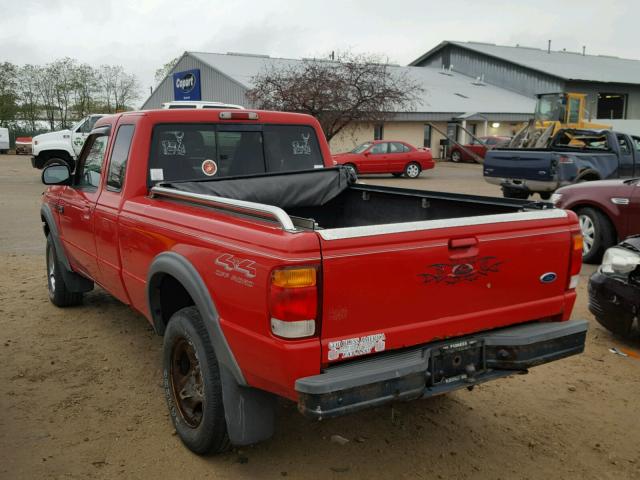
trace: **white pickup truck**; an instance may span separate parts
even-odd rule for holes
[[[106,115],[102,114],[91,114],[78,122],[72,128],[38,135],[33,138],[32,149],[33,156],[31,160],[33,168],[41,169],[50,164],[55,164],[66,163],[73,172],[75,165],[75,161],[89,133],[93,128],[97,120]]]

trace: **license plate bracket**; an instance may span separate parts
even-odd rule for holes
[[[429,377],[431,386],[463,381],[473,384],[475,375],[486,371],[486,359],[484,341],[477,339],[468,339],[453,342],[436,347],[431,349],[429,365]]]

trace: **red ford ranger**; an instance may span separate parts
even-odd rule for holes
[[[74,305],[97,284],[145,316],[163,339],[164,390],[174,425],[183,442],[196,453],[220,452],[231,444],[242,445],[265,440],[273,434],[275,399],[281,396],[296,402],[301,413],[318,420],[389,402],[432,396],[506,376],[583,351],[588,323],[569,319],[576,296],[575,289],[581,265],[582,242],[576,214],[542,203],[356,184],[346,168],[334,167],[319,123],[307,115],[245,110],[161,110],[118,114],[99,119],[83,147],[73,174],[66,165],[49,165],[41,175],[49,187],[43,195],[41,218],[47,239],[47,273],[50,300],[59,307]]]

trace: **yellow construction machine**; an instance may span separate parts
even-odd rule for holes
[[[545,148],[557,132],[562,129],[585,129],[596,130],[611,129],[611,125],[597,124],[586,120],[586,94],[566,93],[554,93],[538,94],[534,117],[511,140],[506,148]]]

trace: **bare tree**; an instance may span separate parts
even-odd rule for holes
[[[55,84],[54,76],[55,74],[51,65],[39,66],[35,67],[36,71],[36,86],[45,115],[51,130],[55,130],[55,119],[57,111]]]
[[[266,69],[252,79],[254,86],[247,94],[249,100],[259,108],[307,113],[317,118],[322,126],[327,140],[331,139],[348,125],[354,122],[379,122],[388,118],[394,111],[411,109],[417,97],[423,89],[404,72],[389,65],[388,61],[381,61],[380,57],[372,55],[359,55],[346,52],[338,55],[334,60],[304,60],[298,63],[277,65]]]
[[[54,61],[50,66],[50,78],[54,85],[55,99],[61,128],[69,128],[72,114],[71,110],[76,81],[75,76],[78,62],[74,59],[67,57]]]
[[[129,109],[133,101],[139,98],[140,90],[140,85],[134,74],[128,74],[122,70],[121,74],[118,77],[115,90],[115,105],[116,111],[121,111]]]
[[[177,57],[164,64],[161,68],[157,69],[154,75],[154,78],[156,86],[160,84],[162,81],[176,65],[180,57]]]
[[[140,88],[137,78],[131,74],[127,74],[121,66],[115,66],[103,65],[100,70],[100,83],[107,111],[109,113],[128,109],[131,102],[139,98]]]
[[[73,83],[74,95],[74,109],[76,118],[82,118],[95,111],[98,102],[97,95],[99,91],[99,78],[97,70],[88,64],[78,64],[74,70],[74,79]]]

